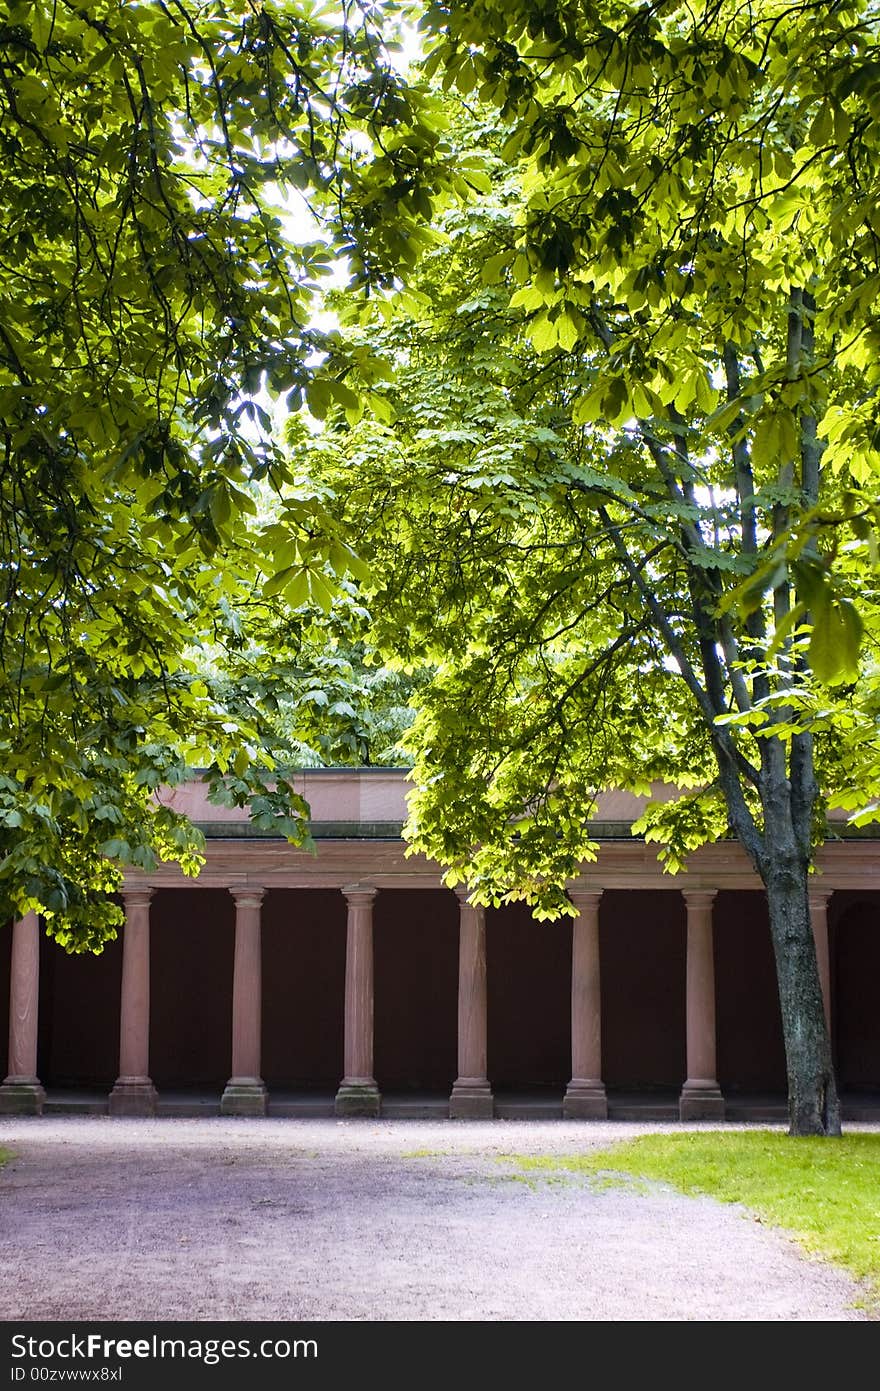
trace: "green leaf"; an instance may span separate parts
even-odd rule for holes
[[[303,574],[303,567],[298,564],[292,564],[285,567],[274,574],[266,581],[263,587],[263,595],[268,598],[280,593],[283,589],[288,588],[288,599],[290,585],[296,576]]]
[[[344,382],[334,379],[329,384],[333,395],[346,411],[359,409],[361,403],[359,394]]]
[[[752,442],[752,458],[757,467],[778,468],[781,442],[779,414],[775,413],[768,413],[761,416],[756,426]]]
[[[557,336],[559,345],[563,350],[570,352],[575,348],[580,338],[580,329],[572,316],[567,313],[562,313],[556,322]]]
[[[599,420],[602,413],[602,404],[605,390],[604,383],[601,382],[587,393],[578,397],[572,410],[572,420],[578,426]]]
[[[324,612],[329,612],[333,601],[333,591],[323,577],[311,570],[308,577],[309,589],[311,597]]]
[[[289,606],[295,609],[307,602],[309,595],[309,572],[300,566],[295,571],[284,587],[284,597]]]
[[[532,320],[528,327],[528,335],[536,351],[542,354],[551,351],[558,346],[559,338],[558,327],[556,322],[551,321],[545,311]]]
[[[511,255],[507,250],[488,257],[482,268],[480,277],[482,283],[487,285],[496,284],[502,281],[505,269],[510,265]]]
[[[306,399],[310,413],[317,419],[321,421],[325,418],[334,394],[333,385],[325,378],[313,378],[306,387]]]
[[[810,665],[818,679],[828,685],[854,681],[858,675],[858,660],[863,631],[862,619],[850,600],[842,599],[822,606],[814,618],[814,625],[808,652]]]

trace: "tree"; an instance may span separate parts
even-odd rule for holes
[[[295,839],[304,839],[306,809],[285,775],[297,740],[280,732],[260,700],[232,702],[215,655],[242,649],[289,604],[331,604],[334,578],[358,566],[317,492],[295,487],[289,461],[273,437],[269,401],[356,404],[338,338],[310,326],[312,299],[321,276],[342,258],[356,285],[386,284],[423,244],[430,196],[446,179],[443,151],[417,86],[404,87],[389,53],[395,6],[202,0],[11,1],[0,21],[0,147],[3,169],[0,251],[0,581],[3,587],[0,627],[0,917],[39,910],[59,942],[72,950],[96,949],[121,916],[106,892],[119,884],[123,865],[150,866],[158,855],[197,869],[201,842],[187,821],[155,805],[154,790],[204,766],[218,797],[236,800]],[[284,202],[298,195],[310,212],[298,237]],[[359,377],[369,379],[368,354],[360,354]]]
[[[611,784],[643,792],[654,777],[690,787],[687,796],[648,809],[641,827],[676,869],[698,844],[729,831],[741,841],[767,890],[787,1061],[792,1134],[840,1134],[839,1108],[809,919],[807,882],[828,796],[876,783],[876,735],[859,714],[875,696],[876,584],[864,584],[874,505],[876,366],[874,343],[877,30],[866,4],[643,7],[497,4],[431,6],[425,25],[440,34],[426,67],[500,110],[499,163],[516,170],[506,201],[484,208],[480,226],[452,226],[449,248],[426,262],[405,320],[389,330],[400,367],[394,424],[330,432],[323,445],[323,477],[347,467],[347,507],[369,509],[382,645],[407,660],[440,659],[439,673],[420,698],[410,840],[488,901],[521,896],[549,915],[565,910],[564,883],[593,852],[587,825],[595,792]],[[855,544],[839,541],[846,518],[855,520]]]

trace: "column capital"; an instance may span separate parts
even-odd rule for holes
[[[588,909],[598,909],[604,893],[604,889],[577,885],[569,885],[566,890],[568,898],[581,912],[581,905]]]
[[[467,885],[459,885],[453,890],[458,901],[460,917],[466,911],[477,916],[481,921],[485,922],[486,905],[472,902],[469,895],[471,891]]]
[[[821,886],[814,887],[808,883],[808,900],[810,908],[822,908],[826,907],[835,889]]]
[[[261,886],[257,887],[242,885],[229,885],[227,887],[237,906],[246,906],[260,907],[266,890]]]
[[[148,906],[155,892],[155,888],[151,886],[139,886],[137,887],[124,887],[120,890],[126,910],[130,907]]]
[[[682,889],[681,893],[688,910],[711,909],[717,895],[718,889],[710,889],[701,888],[697,889]]]
[[[369,906],[375,898],[379,890],[374,886],[355,883],[342,886],[342,892],[350,906]]]

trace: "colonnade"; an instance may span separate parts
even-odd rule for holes
[[[563,1116],[574,1119],[602,1119],[608,1115],[607,1098],[602,1076],[599,918],[602,890],[575,886],[568,891],[578,913],[573,924],[571,990],[571,1076],[563,1100]],[[724,1118],[724,1101],[716,1076],[715,984],[713,929],[714,889],[684,889],[687,925],[686,986],[686,1076],[678,1102],[682,1120]],[[347,906],[344,1018],[344,1073],[334,1102],[339,1115],[378,1115],[382,1103],[373,1067],[373,907],[377,888],[359,882],[342,887]],[[262,888],[230,886],[235,905],[231,1073],[222,1096],[221,1112],[228,1115],[265,1115],[268,1092],[261,1076],[261,920]],[[150,974],[150,886],[126,889],[121,992],[119,1074],[109,1097],[109,1113],[120,1116],[155,1115],[157,1099],[149,1068]],[[487,1045],[487,986],[485,912],[459,888],[458,1038],[457,1074],[448,1103],[451,1118],[489,1118],[494,1111]],[[46,1097],[37,1074],[39,987],[39,921],[33,913],[14,923],[12,942],[8,1073],[0,1089],[0,1112],[40,1114]],[[810,910],[826,1016],[830,1021],[830,980],[827,919],[828,889],[810,892]]]

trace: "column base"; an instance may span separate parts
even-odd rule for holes
[[[605,1120],[608,1116],[608,1103],[604,1085],[600,1079],[572,1079],[568,1085],[563,1100],[563,1119],[594,1119]]]
[[[679,1105],[679,1116],[681,1121],[720,1120],[725,1119],[725,1101],[716,1081],[709,1079],[692,1079],[685,1083],[680,1096]]]
[[[494,1099],[489,1082],[468,1078],[455,1080],[449,1103],[449,1118],[454,1119],[492,1119],[494,1115]]]
[[[38,1079],[7,1077],[0,1088],[0,1115],[41,1115],[45,1101],[45,1091]]]
[[[109,1096],[109,1115],[119,1117],[155,1117],[158,1097],[156,1090],[150,1078],[118,1078]]]
[[[221,1116],[252,1116],[261,1117],[266,1115],[268,1094],[264,1083],[259,1079],[241,1079],[231,1078],[227,1084],[223,1093],[220,1104]]]
[[[378,1117],[381,1109],[381,1098],[374,1079],[344,1079],[337,1092],[335,1099],[335,1115],[344,1117],[353,1116]]]

